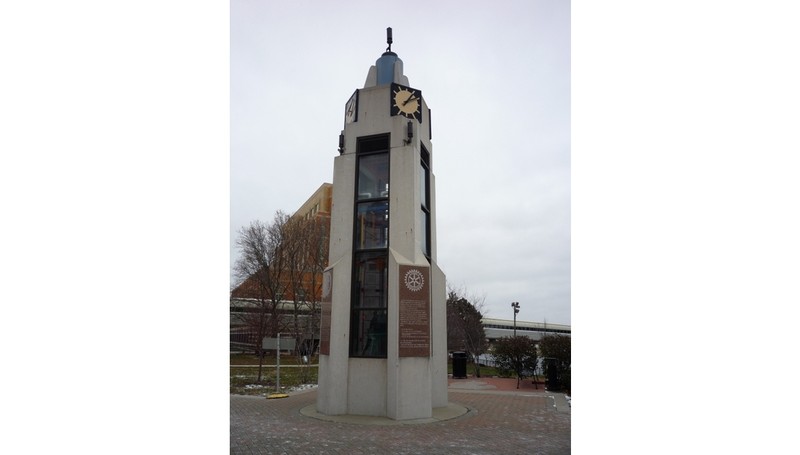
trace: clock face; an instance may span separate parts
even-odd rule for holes
[[[403,115],[408,118],[413,118],[422,123],[422,105],[421,100],[422,94],[420,90],[415,89],[397,84],[393,83],[391,87],[391,115]]]
[[[358,107],[358,95],[360,91],[356,90],[347,102],[345,108],[345,124],[348,124],[357,121]]]

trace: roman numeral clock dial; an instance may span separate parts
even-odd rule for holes
[[[392,82],[391,91],[391,98],[390,103],[392,116],[397,115],[402,115],[410,119],[413,118],[422,123],[422,104],[421,102],[422,94],[420,90],[415,89],[398,84]]]

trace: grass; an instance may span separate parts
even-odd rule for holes
[[[276,392],[276,359],[274,355],[265,356],[261,382],[257,381],[258,367],[242,367],[246,366],[258,365],[258,357],[253,354],[230,354],[230,393],[235,394],[265,396]],[[281,392],[286,392],[293,388],[308,384],[317,384],[318,378],[318,357],[314,356],[310,359],[308,366],[296,367],[304,363],[296,356],[283,354],[280,360],[281,367],[280,376]],[[514,377],[514,375],[502,372],[493,367],[481,366],[480,371],[481,377]],[[473,363],[468,363],[466,372],[469,377],[474,377],[474,367]],[[452,359],[448,363],[448,374],[452,374]]]
[[[258,367],[242,367],[242,365],[258,365],[258,356],[251,354],[230,354],[230,393],[235,394],[265,396],[276,392],[277,376],[276,360],[275,356],[265,356],[261,381],[258,383]],[[301,360],[295,356],[283,354],[280,360],[281,367],[280,372],[280,378],[281,392],[288,392],[291,388],[301,386],[305,384],[316,384],[318,379],[317,357],[315,356],[310,359],[308,366],[303,365]]]

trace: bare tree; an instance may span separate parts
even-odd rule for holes
[[[237,244],[241,254],[234,266],[234,274],[248,290],[255,298],[255,311],[245,313],[242,322],[256,334],[257,351],[259,356],[258,382],[261,382],[264,352],[260,345],[266,336],[274,336],[281,328],[279,306],[287,288],[285,256],[282,251],[283,241],[285,231],[284,227],[288,219],[287,215],[280,210],[275,213],[273,222],[269,225],[257,220],[240,229]]]
[[[448,350],[462,349],[469,354],[473,362],[476,377],[480,377],[480,362],[479,357],[488,349],[488,343],[482,321],[482,310],[485,299],[473,296],[468,297],[466,291],[448,286],[447,311],[447,320],[448,326],[447,330]]]
[[[283,252],[287,267],[288,284],[292,301],[291,332],[296,341],[300,338],[300,318],[301,306],[305,300],[307,291],[304,285],[304,279],[308,271],[308,264],[306,260],[306,232],[308,220],[300,218],[290,218],[284,228]],[[301,349],[298,342],[296,349]]]
[[[311,372],[309,366],[311,356],[315,353],[317,348],[316,339],[320,332],[320,326],[322,287],[322,274],[328,263],[329,231],[330,220],[325,217],[315,217],[304,220],[300,225],[301,227],[298,231],[301,237],[301,259],[303,272],[300,277],[298,289],[302,291],[302,298],[296,300],[305,315],[302,327],[297,327],[300,338],[298,345],[298,354],[304,361],[304,367],[300,370],[301,380],[305,382],[310,378]]]
[[[322,285],[322,275],[328,264],[330,218],[315,218],[309,223],[307,233],[308,244],[307,259],[309,270],[309,278],[307,282],[307,298],[305,302],[308,308],[309,317],[307,331],[311,340],[310,350],[313,352],[316,348],[313,341],[316,334],[320,333],[320,328]]]
[[[284,244],[284,252],[287,263],[293,304],[292,321],[292,331],[298,342],[296,346],[298,355],[307,355],[314,351],[314,336],[319,330],[319,317],[322,279],[322,273],[327,265],[328,249],[328,231],[329,221],[324,218],[291,218],[286,226]]]

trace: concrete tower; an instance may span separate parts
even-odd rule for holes
[[[392,40],[390,27],[387,31],[388,48],[369,70],[364,87],[355,91],[345,105],[344,129],[340,138],[340,155],[334,159],[333,200],[329,257],[330,265],[324,273],[317,412],[330,415],[346,414],[384,416],[398,420],[431,418],[433,408],[447,406],[446,297],[445,278],[436,261],[436,210],[430,111],[419,89],[412,88],[403,72],[403,63],[391,49]]]

